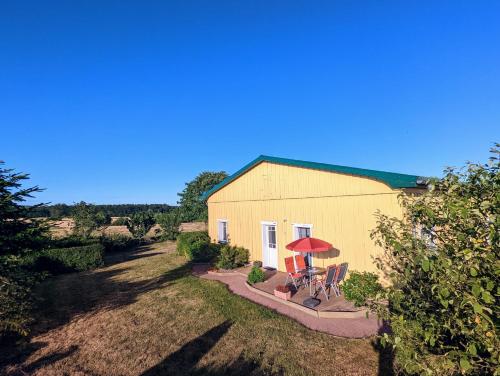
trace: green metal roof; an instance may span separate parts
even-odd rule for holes
[[[208,199],[214,193],[230,183],[249,170],[262,162],[266,162],[283,165],[319,170],[351,175],[364,177],[376,180],[386,184],[393,189],[426,187],[426,178],[420,176],[373,170],[321,163],[283,158],[261,155],[233,174],[229,176],[202,195],[202,199]]]

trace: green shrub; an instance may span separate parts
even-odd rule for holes
[[[214,243],[210,243],[210,239],[207,232],[203,231],[198,232],[188,232],[179,234],[177,241],[177,251],[179,255],[185,256],[188,260],[200,262],[206,262],[214,260],[219,253],[220,246]]]
[[[86,246],[66,248],[48,249],[28,254],[24,257],[24,265],[32,270],[39,272],[48,272],[52,275],[70,272],[90,270],[103,265],[104,261],[103,257],[104,253],[104,247],[100,244],[92,244]]]
[[[349,278],[343,283],[342,290],[346,299],[353,302],[357,307],[365,305],[368,299],[374,299],[383,289],[381,285],[378,281],[378,276],[373,273],[365,272],[361,273],[356,271],[351,271],[349,274]]]
[[[55,238],[51,239],[50,243],[49,248],[66,248],[84,246],[92,244],[95,244],[99,242],[99,238],[86,238],[81,236],[75,235],[71,235],[63,238]]]
[[[205,243],[199,242],[201,243],[195,243],[188,253],[186,257],[190,260],[198,262],[207,262],[215,260],[219,256],[220,247],[218,244],[212,243]]]
[[[135,213],[131,215],[127,222],[127,228],[130,232],[134,238],[142,239],[146,236],[149,231],[155,224],[155,219],[153,213],[149,211],[145,212],[141,212]]]
[[[164,213],[158,213],[155,217],[156,221],[161,228],[161,239],[166,240],[174,240],[178,238],[179,232],[179,227],[181,220],[180,211],[176,208]]]
[[[377,227],[373,235],[377,242],[385,251],[378,260],[378,266],[388,277],[390,284],[383,292],[389,304],[377,305],[381,317],[390,322],[391,330],[381,338],[381,343],[395,349],[395,363],[397,373],[436,375],[500,375],[500,343],[499,328],[500,306],[499,272],[500,248],[500,149],[493,148],[489,164],[469,164],[461,170],[446,169],[443,179],[433,181],[426,192],[416,196],[400,196],[404,217],[398,219],[379,214]]]
[[[121,234],[115,234],[111,235],[107,235],[100,238],[100,243],[104,246],[105,252],[109,253],[110,252],[120,252],[128,250],[141,244],[141,241],[138,239],[132,238],[129,236]]]
[[[191,249],[199,247],[201,243],[210,243],[210,237],[206,231],[201,231],[197,232],[188,232],[179,234],[177,238],[177,253],[182,256],[185,256],[189,258],[188,254],[191,254]]]
[[[110,224],[113,226],[127,226],[128,222],[128,217],[120,217],[116,219]]]
[[[74,222],[74,226],[73,230],[74,234],[89,238],[94,231],[100,229],[104,226],[110,224],[111,219],[110,216],[101,211],[99,211],[95,205],[89,204],[83,201],[79,203],[74,205],[72,211],[72,215]]]
[[[0,257],[0,337],[10,332],[26,335],[28,326],[31,320],[30,314],[32,305],[31,288],[34,282],[32,274],[25,271],[22,267],[18,257],[10,256],[8,257]]]
[[[248,283],[253,284],[264,281],[265,277],[264,271],[260,268],[256,266],[253,266],[249,274],[247,279]]]
[[[219,256],[216,265],[218,268],[225,269],[233,269],[244,265],[248,263],[249,259],[249,251],[242,247],[238,247],[227,245],[221,247]]]

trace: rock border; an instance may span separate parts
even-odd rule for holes
[[[251,286],[248,282],[245,282],[245,286],[252,292],[272,300],[286,305],[294,309],[299,310],[311,316],[319,318],[326,318],[333,319],[338,318],[349,319],[368,318],[370,313],[367,309],[362,309],[358,311],[351,312],[347,311],[339,311],[335,312],[329,311],[317,311],[313,309],[306,307],[302,306],[299,304],[281,299],[275,296]]]

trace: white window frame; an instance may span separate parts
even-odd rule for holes
[[[228,229],[228,225],[229,221],[226,219],[217,219],[217,239],[218,243],[222,244],[226,244],[229,242]],[[225,225],[225,235],[226,239],[221,239],[221,224],[224,223]]]
[[[300,227],[309,228],[310,232],[310,237],[314,236],[313,235],[313,224],[292,223],[293,241],[298,240],[298,232],[297,228]],[[314,262],[314,258],[312,254],[313,253],[307,253],[311,256],[309,258],[310,262],[310,266],[312,267]],[[302,252],[294,252],[294,255],[304,254]],[[294,259],[294,265],[295,263],[295,257]],[[294,266],[297,267],[297,265]]]

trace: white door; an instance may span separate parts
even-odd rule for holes
[[[276,239],[276,225],[272,224],[262,224],[263,236],[263,258],[262,262],[264,267],[274,268],[277,269],[278,265],[278,259]]]

